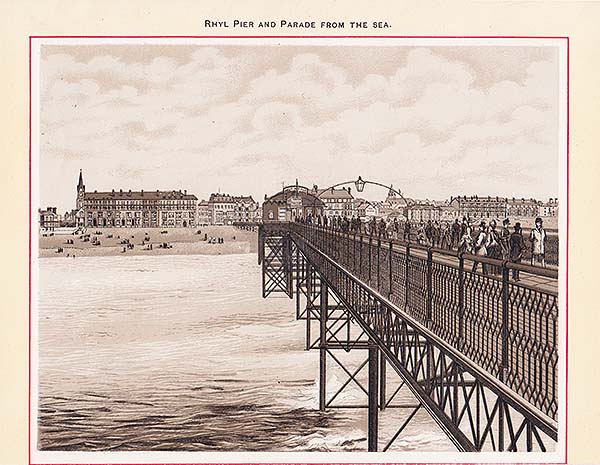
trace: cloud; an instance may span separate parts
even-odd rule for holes
[[[553,56],[522,62],[513,79],[506,71],[498,81],[489,80],[483,87],[472,55],[468,60],[422,47],[404,50],[402,57],[374,73],[362,53],[361,69],[349,68],[351,48],[343,47],[320,55],[318,47],[293,54],[282,48],[241,48],[234,53],[226,47],[197,47],[186,59],[168,54],[137,61],[133,45],[128,60],[104,47],[102,53],[85,60],[66,53],[47,54],[41,64],[42,199],[58,195],[65,209],[72,203],[72,186],[67,182],[57,195],[54,182],[44,180],[45,171],[55,173],[57,165],[76,174],[79,168],[95,167],[88,184],[102,185],[136,183],[142,188],[151,189],[176,182],[203,197],[218,187],[259,197],[279,188],[282,180],[326,185],[359,175],[399,186],[411,197],[444,198],[451,194],[555,196],[557,172],[558,91],[557,64]],[[494,67],[494,50],[480,54]],[[264,53],[270,53],[269,66],[264,66]]]

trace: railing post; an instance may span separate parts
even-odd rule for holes
[[[429,325],[432,320],[432,260],[432,249],[428,247],[427,252],[427,301],[426,306],[427,316],[426,318]]]
[[[350,246],[350,234],[347,230],[346,235],[346,245],[347,245],[346,249],[346,253],[345,262],[347,267],[349,268],[350,266],[350,252],[349,254]]]
[[[393,293],[393,269],[392,262],[393,246],[393,242],[394,241],[390,240],[389,245],[389,290],[388,297],[390,300]]]
[[[363,236],[361,232],[360,236],[359,251],[359,275],[361,279],[364,279],[363,266],[362,254],[363,242]]]
[[[310,350],[311,342],[311,322],[312,302],[313,298],[312,293],[313,293],[312,284],[312,268],[310,264],[307,259],[306,264],[306,280],[307,294],[306,317],[306,351]]]
[[[458,336],[458,348],[462,350],[464,346],[464,321],[463,317],[464,313],[464,257],[462,252],[458,256],[459,260],[458,281],[458,308],[457,310],[458,328],[457,332]]]
[[[409,290],[410,281],[409,278],[409,273],[410,251],[410,244],[408,241],[406,244],[406,249],[405,272],[405,309],[408,310],[409,300],[410,295]]]
[[[301,260],[301,255],[299,250],[297,249],[296,272],[296,319],[298,320],[300,317],[300,300],[301,266],[300,264]]]
[[[503,261],[501,269],[502,280],[501,295],[502,307],[501,309],[502,313],[501,317],[502,321],[501,326],[501,364],[498,376],[500,381],[504,381],[508,364],[508,279],[509,273],[506,265],[506,261]],[[499,397],[498,402],[498,449],[500,452],[504,451],[505,445],[505,412],[505,408],[503,399]]]
[[[335,258],[333,256],[333,244],[334,240],[333,225],[331,225],[329,230],[328,233],[328,254],[331,258]]]
[[[377,240],[377,283],[376,288],[379,292],[380,290],[380,283],[381,285],[380,276],[380,270],[381,244],[381,240],[379,237]]]
[[[353,273],[356,274],[356,232],[353,232],[353,237],[352,241],[353,245]]]
[[[372,265],[372,238],[373,237],[369,236],[369,253],[368,268],[369,272],[368,277],[368,281],[369,285],[371,285],[372,273],[371,267]]]
[[[293,257],[292,242],[289,230],[284,236],[285,252],[285,260],[286,284],[288,297],[291,299],[293,298]]]
[[[508,367],[508,311],[509,313],[508,304],[509,271],[505,260],[502,264],[502,323],[501,329],[502,351],[501,368],[499,376],[501,381],[504,381],[505,377],[505,373]]]

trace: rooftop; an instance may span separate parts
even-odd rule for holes
[[[197,200],[196,196],[192,194],[187,194],[187,191],[182,192],[173,190],[173,191],[143,191],[125,191],[121,190],[117,191],[113,191],[109,192],[85,192],[85,199],[92,200],[162,200],[168,200],[172,199],[181,200]]]
[[[331,188],[323,189],[319,189],[315,185],[311,193],[315,195],[321,199],[352,199],[354,198],[351,193],[350,188],[346,189],[343,188],[339,189]]]
[[[251,196],[234,196],[229,194],[215,193],[211,193],[210,197],[208,202],[213,203],[228,203],[245,202],[249,202],[256,203]]]

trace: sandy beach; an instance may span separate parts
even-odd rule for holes
[[[88,228],[84,234],[64,234],[44,235],[40,232],[39,245],[39,257],[103,256],[120,255],[192,255],[196,254],[211,255],[218,255],[248,253],[257,253],[257,232],[241,230],[231,226],[205,226],[196,228]],[[210,238],[222,238],[223,243],[211,243]]]

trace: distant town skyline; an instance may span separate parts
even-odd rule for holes
[[[159,190],[169,192],[169,191],[184,192],[196,196],[198,202],[207,201],[213,194],[220,194],[234,196],[242,196],[247,195],[253,198],[257,203],[262,204],[265,196],[269,197],[281,191],[282,187],[293,187],[295,184],[295,179],[293,183],[280,183],[277,189],[258,197],[244,192],[230,191],[226,192],[219,188],[208,191],[208,195],[200,196],[194,192],[184,187],[178,187],[171,189],[155,189],[144,187],[140,189],[133,189],[126,187],[113,187],[109,189],[98,189],[92,186],[88,186],[86,180],[86,191],[89,193],[98,192],[143,191],[150,192]],[[484,197],[501,198],[531,199],[543,202],[557,198],[553,197],[544,198],[527,195],[518,197],[514,196],[482,194],[474,193],[454,193],[445,198],[423,197],[412,196],[391,183],[389,187],[400,192],[405,198],[420,201],[444,202],[456,197]],[[358,192],[353,181],[349,182],[334,188],[337,189],[346,189],[350,188],[351,193],[354,198],[361,199],[371,202],[384,202],[390,190],[381,186],[366,185],[363,192]],[[38,207],[43,208],[49,207],[58,208],[58,214],[75,209],[76,205],[76,188],[72,197],[72,206],[68,206],[62,209],[54,204],[41,201]],[[317,185],[319,192],[339,183],[337,182],[322,186]],[[303,184],[298,182],[299,186],[308,188],[312,190],[316,184]]]
[[[40,207],[56,206],[60,212],[75,208],[75,190],[79,169],[83,169],[87,190],[186,190],[205,200],[214,192],[253,196],[257,202],[296,181],[310,188],[315,183],[321,188],[360,176],[392,186],[408,197],[441,201],[457,195],[471,195],[545,199],[558,197],[559,123],[559,71],[557,47],[491,46],[282,46],[104,45],[43,45],[41,49],[40,78]],[[361,197],[374,200],[385,198],[385,190],[367,187]]]

